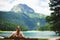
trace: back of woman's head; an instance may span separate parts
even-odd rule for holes
[[[16,31],[20,31],[20,26],[17,26]]]

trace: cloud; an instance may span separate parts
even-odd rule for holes
[[[46,15],[50,15],[50,13],[51,13],[49,9],[40,7],[36,7],[35,10],[36,13],[45,14]]]
[[[8,11],[14,6],[12,4],[13,0],[0,0],[0,11]]]
[[[49,6],[48,2],[49,4],[49,0],[39,0],[38,3],[38,4],[35,9],[37,10],[34,10],[38,13],[45,14],[46,15],[50,15],[51,11],[48,9],[50,9]]]

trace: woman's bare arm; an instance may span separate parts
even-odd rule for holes
[[[20,37],[22,40],[26,40],[26,39],[22,32],[20,33]]]
[[[14,36],[13,32],[8,38],[13,38],[13,34]]]
[[[20,33],[22,38],[26,38],[25,37],[22,32]]]

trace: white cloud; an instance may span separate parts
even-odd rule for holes
[[[38,9],[37,7],[37,12],[42,13],[46,15],[50,15],[51,10],[50,12],[49,8],[49,3],[48,5],[49,1],[50,0],[39,0]]]
[[[40,13],[44,13],[42,14],[49,15],[50,14],[48,2],[50,1],[48,0],[43,1],[45,0],[0,0],[0,10],[4,11],[8,11],[12,9],[11,8],[15,5],[23,3],[21,4],[27,4],[27,5],[35,10],[35,12]]]
[[[45,14],[46,15],[50,15],[50,11],[51,12],[49,9],[40,7],[36,7],[35,10],[37,13]]]
[[[13,1],[9,0],[10,1],[6,0],[0,0],[0,11],[8,11],[14,6],[10,3]]]

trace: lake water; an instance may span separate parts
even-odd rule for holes
[[[26,38],[46,38],[57,37],[55,33],[56,32],[50,31],[22,31]],[[5,32],[0,32],[0,36],[7,37],[14,31],[7,31]]]

